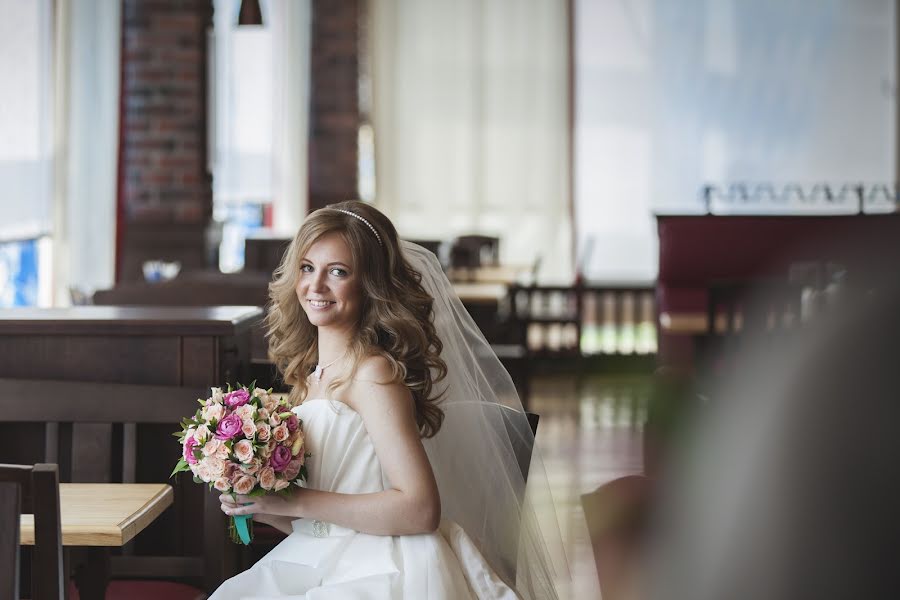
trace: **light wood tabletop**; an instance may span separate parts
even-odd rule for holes
[[[83,484],[60,484],[60,499],[62,542],[64,546],[122,546],[146,527],[173,503],[174,493],[170,485],[163,483],[137,484]],[[32,514],[21,515],[20,544],[34,545],[34,520]]]
[[[507,285],[496,283],[472,283],[456,282],[452,284],[454,289],[461,301],[465,303],[482,304],[495,304],[501,300],[506,296],[508,290]]]

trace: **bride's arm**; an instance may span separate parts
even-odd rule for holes
[[[233,515],[261,512],[297,518],[314,519],[377,535],[403,535],[430,532],[436,529],[440,520],[440,503],[437,485],[417,429],[413,403],[407,388],[401,384],[381,384],[376,382],[390,380],[390,366],[382,357],[370,357],[360,367],[357,378],[348,391],[348,396],[361,399],[354,408],[362,417],[383,470],[393,487],[382,492],[366,494],[344,494],[299,488],[287,499],[272,495],[249,498],[238,497],[240,502],[251,502],[228,511]]]

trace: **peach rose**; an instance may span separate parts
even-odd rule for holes
[[[257,458],[253,458],[248,464],[241,465],[240,469],[245,473],[253,475],[256,475],[260,469],[262,465],[261,461]]]
[[[281,422],[280,414],[272,412],[269,419],[269,424],[273,427],[277,427]]]
[[[249,420],[247,421],[243,421],[241,430],[245,437],[251,440],[255,434],[257,429],[255,423]]]
[[[288,487],[290,485],[288,481],[282,479],[278,479],[275,484],[274,489],[275,491],[279,491],[284,489]]]
[[[213,478],[211,474],[207,465],[204,460],[197,464],[194,473],[204,482],[209,483]]]
[[[225,461],[223,471],[223,477],[230,479],[233,479],[235,472],[239,472],[238,465],[231,461]]]
[[[257,412],[257,417],[259,421],[267,422],[269,418],[270,414],[268,410],[265,408],[260,408]]]
[[[256,479],[250,475],[241,475],[233,485],[233,491],[238,494],[245,495],[250,493],[256,485]]]
[[[194,433],[194,437],[199,443],[203,443],[210,435],[207,425],[203,424],[199,425]]]
[[[270,454],[274,449],[276,447],[277,443],[273,437],[270,437],[270,438],[267,443],[267,449]]]
[[[210,476],[210,479],[216,479],[222,476],[224,470],[225,462],[213,456],[210,456],[203,459]]]
[[[282,424],[274,428],[272,432],[272,435],[277,442],[283,442],[288,438],[290,433],[286,425]]]
[[[216,458],[224,460],[228,459],[231,451],[229,449],[224,443],[221,443],[215,454]]]
[[[235,412],[241,419],[243,421],[252,420],[254,407],[249,404],[244,404],[238,408]]]
[[[270,467],[264,467],[259,473],[259,481],[260,485],[263,489],[270,490],[274,488],[276,481],[276,476],[274,470]]]
[[[270,426],[266,423],[261,421],[256,423],[256,429],[257,439],[260,441],[268,441],[270,437],[271,430]]]
[[[220,405],[223,401],[224,395],[221,388],[215,387],[211,387],[211,400],[215,403]]]
[[[236,458],[243,463],[247,463],[253,458],[254,454],[253,446],[250,441],[245,439],[238,442],[233,446],[233,451]]]
[[[220,440],[213,438],[205,443],[202,449],[202,453],[206,456],[216,455],[219,449],[222,445],[222,442]]]
[[[220,404],[212,404],[204,410],[206,420],[213,420],[218,421],[222,419],[224,415],[224,407]]]
[[[226,492],[230,491],[231,487],[230,481],[226,477],[222,477],[215,480],[214,485],[215,489],[221,492]]]

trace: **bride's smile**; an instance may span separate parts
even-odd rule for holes
[[[353,326],[358,320],[362,303],[361,286],[353,267],[353,259],[351,250],[341,235],[337,233],[325,234],[312,244],[302,260],[300,268],[301,273],[296,287],[296,294],[311,324],[318,327],[343,329]]]

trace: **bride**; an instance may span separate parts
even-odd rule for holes
[[[537,456],[531,458],[534,439],[510,378],[459,301],[433,255],[414,244],[399,241],[393,224],[372,206],[351,200],[313,212],[298,231],[271,283],[268,321],[270,352],[288,385],[296,414],[302,419],[309,453],[307,483],[288,496],[220,496],[222,510],[229,515],[247,514],[290,535],[252,568],[223,583],[211,599],[248,598],[448,598],[555,598],[550,552],[535,504],[548,500],[546,479]]]

